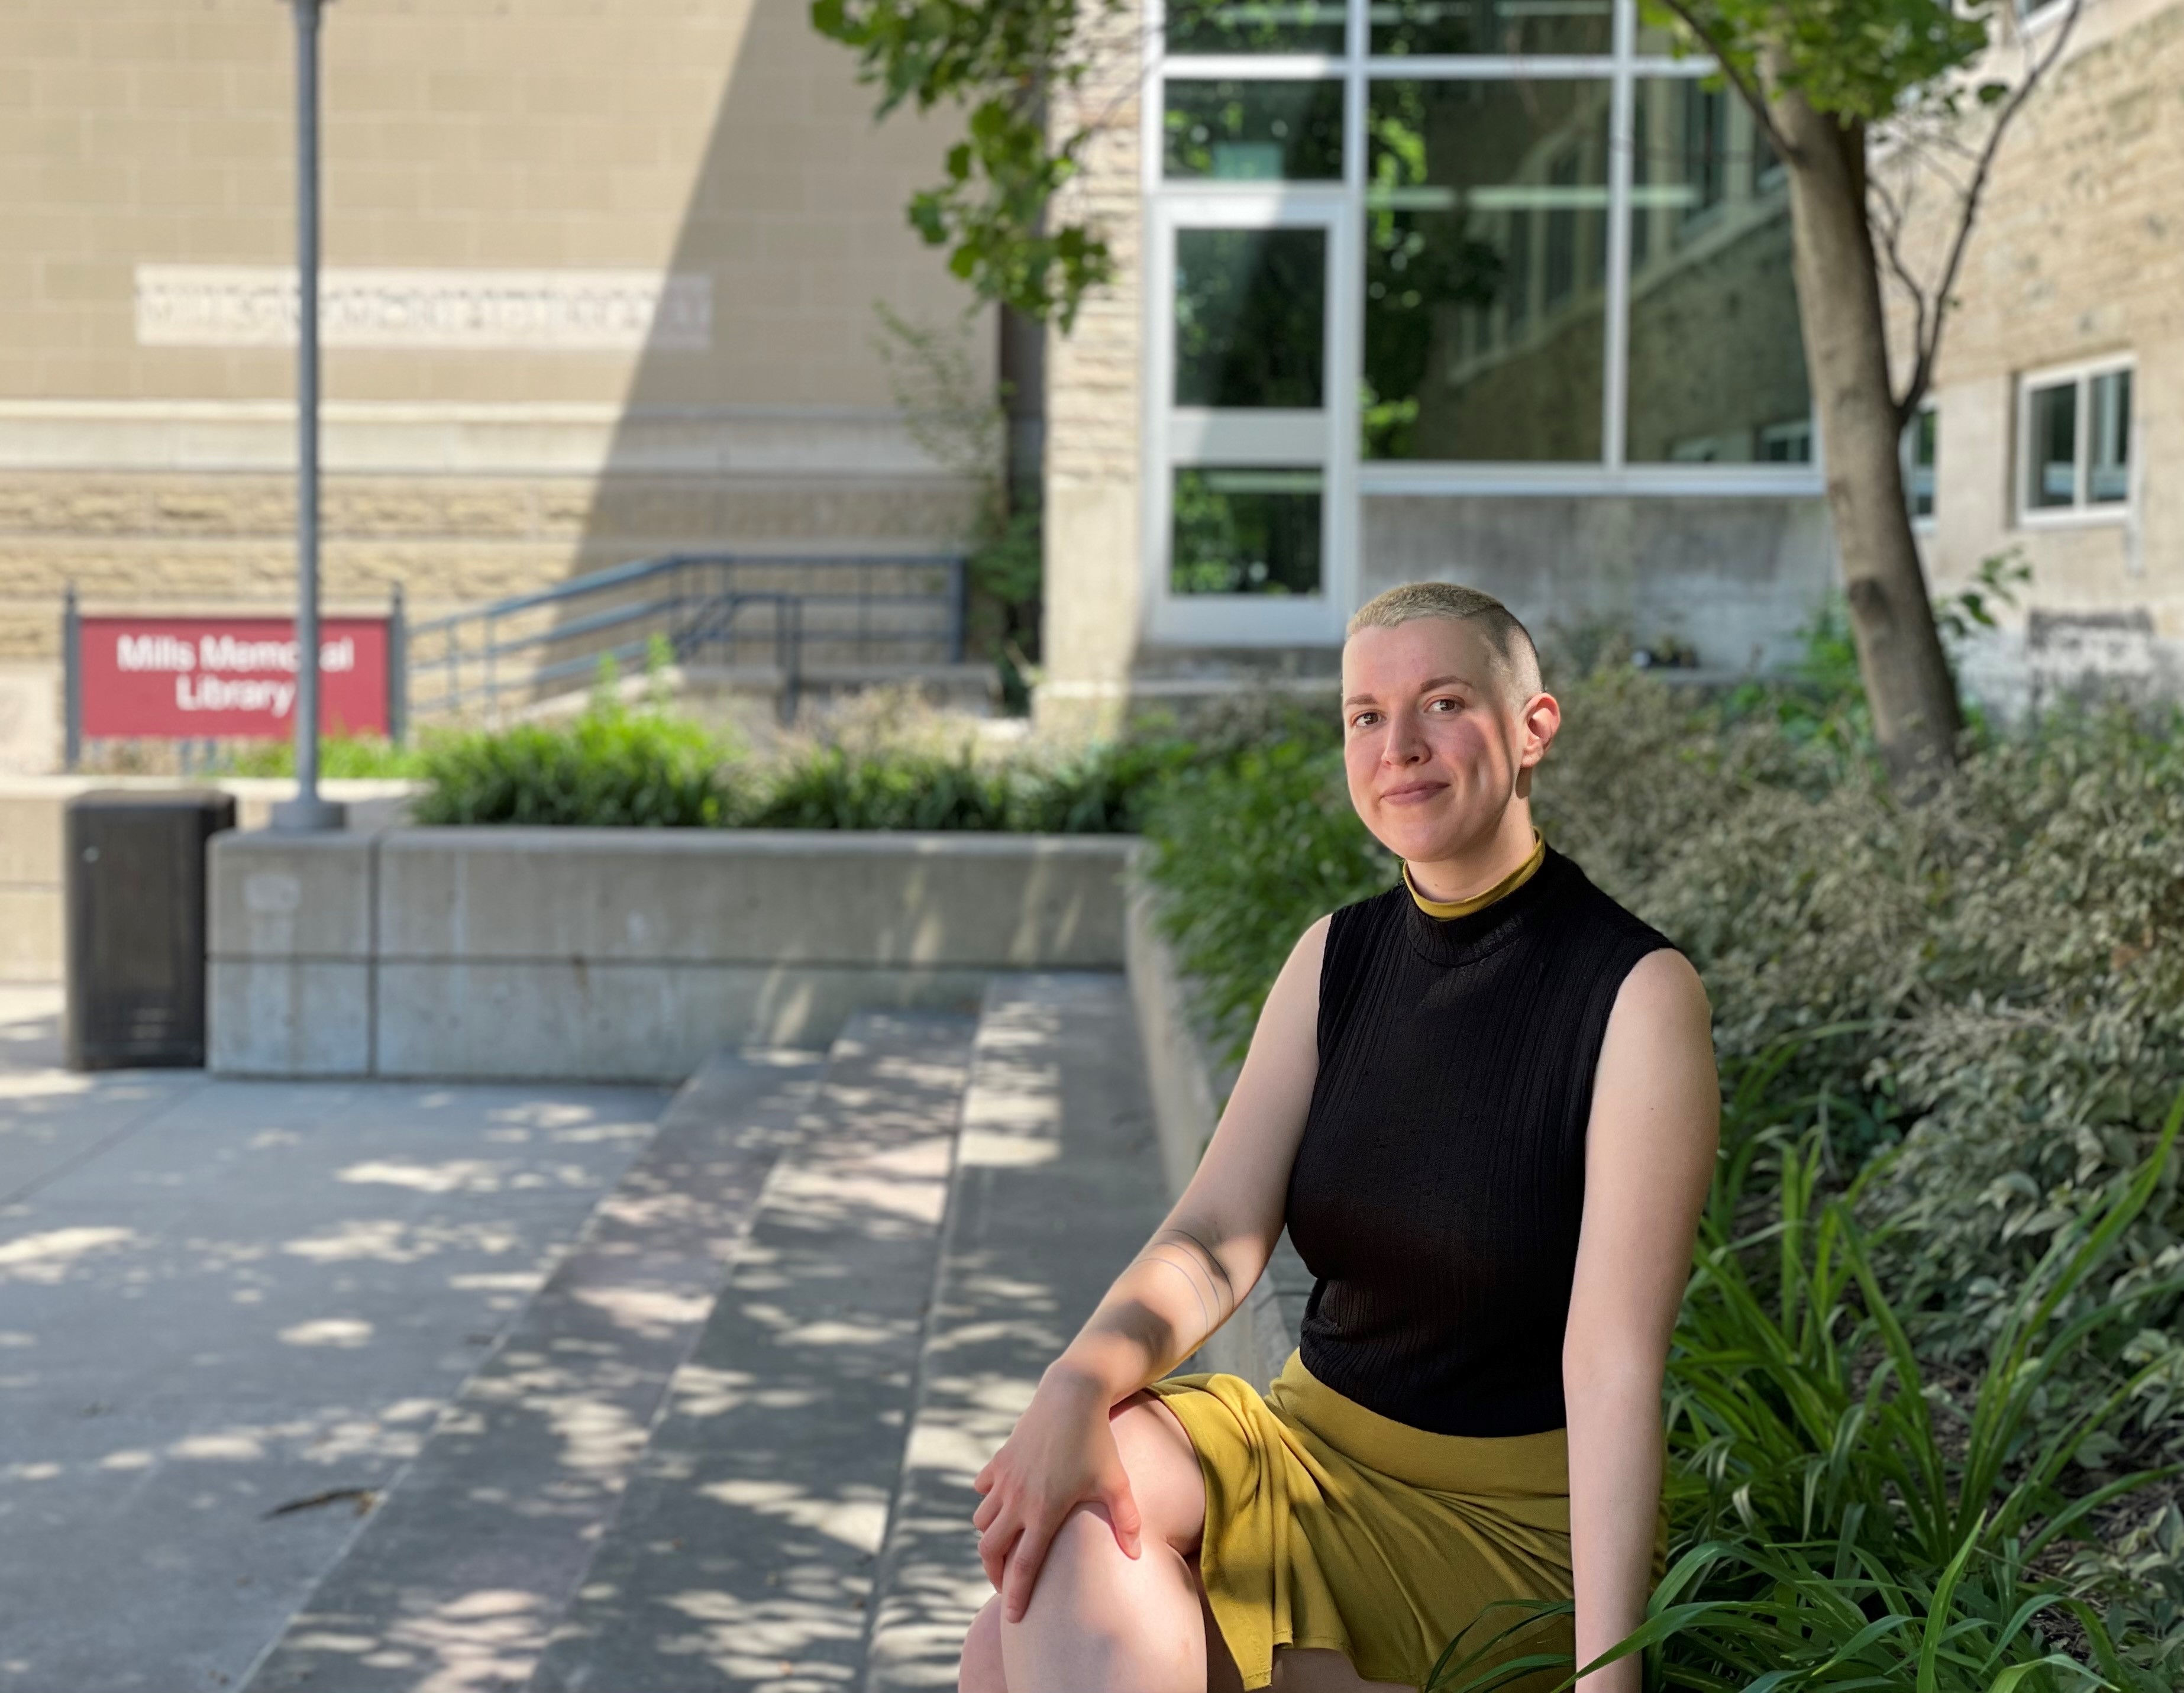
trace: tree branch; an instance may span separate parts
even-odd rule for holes
[[[1903,255],[1901,240],[1908,199],[1901,206],[1877,175],[1869,176],[1868,192],[1879,202],[1885,215],[1871,220],[1880,239],[1881,251],[1896,278],[1909,297],[1914,314],[1913,343],[1914,350],[1925,346],[1930,313],[1925,293]]]
[[[1778,157],[1788,166],[1794,166],[1802,161],[1802,151],[1789,142],[1775,122],[1763,89],[1737,65],[1718,36],[1698,19],[1691,0],[1662,0],[1664,7],[1685,25],[1713,57],[1724,79],[1735,88],[1751,111],[1757,124]]]
[[[1895,405],[1899,429],[1909,424],[1930,387],[1952,295],[2000,145],[2017,114],[2064,51],[2082,9],[2083,0],[2072,0],[2046,53],[2031,59],[2023,79],[2000,106],[1964,195],[1962,210],[1934,298],[1933,309],[1915,343],[1916,356],[1913,371]]]

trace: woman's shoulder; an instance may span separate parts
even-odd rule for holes
[[[1380,943],[1401,920],[1410,898],[1400,880],[1384,891],[1338,908],[1319,921],[1326,924],[1323,956],[1328,968]]]

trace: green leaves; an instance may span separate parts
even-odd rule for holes
[[[1947,0],[1659,0],[1647,9],[1653,20],[1676,31],[1691,50],[1716,53],[1742,83],[1768,92],[1795,88],[1816,110],[1858,123],[1877,123],[1898,114],[1907,99],[1925,92],[1975,58],[1987,45],[1993,0],[1960,5]]]
[[[1074,0],[811,0],[814,29],[855,52],[861,79],[880,88],[880,117],[906,103],[922,111],[943,104],[967,110],[966,138],[949,148],[942,183],[916,193],[906,209],[907,220],[928,245],[949,247],[949,267],[979,295],[1069,328],[1086,292],[1111,278],[1113,259],[1105,241],[1084,223],[1049,227],[1052,197],[1075,173],[1089,130],[1050,136],[1050,92],[1076,81],[1084,17]]]

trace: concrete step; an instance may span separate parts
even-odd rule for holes
[[[775,1169],[740,1254],[631,1481],[621,1510],[529,1683],[534,1693],[710,1693],[726,1688],[837,1693],[862,1672],[875,1566],[900,1473],[973,1034],[972,1019],[955,1015],[865,1012],[844,1027],[794,1149]]]
[[[696,1339],[763,1187],[815,1092],[819,1066],[816,1054],[721,1055],[677,1093],[643,1151],[496,1351],[465,1384],[411,1464],[361,1524],[355,1538],[245,1681],[251,1693],[404,1693],[521,1686],[610,1521],[672,1375]]]
[[[970,1483],[1026,1406],[1039,1378],[1164,1214],[1167,1200],[1128,988],[1117,974],[1057,973],[993,977],[978,1025],[933,1312],[925,1339],[908,1448],[882,1555],[863,1687],[868,1693],[955,1686],[962,1634],[989,1594],[968,1523],[978,1499]]]

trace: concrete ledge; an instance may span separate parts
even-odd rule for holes
[[[1120,877],[1128,845],[1115,838],[852,833],[849,832],[500,828],[406,829],[383,837],[378,950],[387,958],[564,959],[1028,968],[1119,968],[1123,955]]]
[[[390,830],[313,838],[237,832],[214,841],[212,866],[210,1067],[232,1075],[370,1075],[415,1078],[679,1079],[723,1045],[825,1045],[857,1009],[956,1010],[973,1007],[994,970],[1122,968],[1126,961],[1123,872],[1134,843],[1127,838],[498,827]]]

